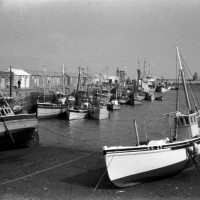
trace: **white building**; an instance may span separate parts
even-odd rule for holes
[[[117,76],[109,76],[108,80],[109,78],[109,82],[114,83],[117,81],[119,84],[119,77]]]
[[[21,69],[11,69],[12,73],[13,71],[14,75],[12,82],[13,87],[14,86],[18,86],[18,81],[21,80],[21,88],[29,88],[30,80],[30,76],[32,75],[28,73]],[[10,69],[5,70],[9,72],[10,70]]]

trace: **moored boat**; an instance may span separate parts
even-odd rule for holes
[[[110,102],[108,102],[107,107],[109,110],[119,110],[120,108],[120,104],[118,100],[113,100]]]
[[[73,105],[72,105],[68,108],[66,113],[68,121],[69,120],[82,119],[86,117],[88,115],[90,107],[91,106],[88,98],[84,97],[86,98],[82,97],[80,98],[79,90],[80,78],[81,75],[80,68],[79,66],[79,72],[77,88],[75,97],[75,101],[74,101]]]
[[[63,93],[58,92],[53,95],[53,102],[37,102],[37,116],[39,119],[44,118],[51,118],[55,117],[66,116],[66,113],[68,106],[66,103],[65,105],[66,97]]]
[[[65,115],[67,110],[68,106],[64,104],[59,104],[61,103],[57,104],[48,102],[43,103],[37,102],[37,116],[39,119],[43,118],[47,118],[63,116]]]
[[[103,152],[105,156],[105,159],[108,175],[110,179],[116,186],[123,187],[129,186],[171,175],[178,173],[194,164],[199,169],[200,142],[200,127],[199,123],[200,119],[200,110],[196,104],[193,109],[191,105],[185,81],[184,74],[183,65],[181,57],[177,46],[177,54],[179,59],[180,69],[180,75],[182,79],[186,99],[187,109],[185,112],[181,112],[179,106],[179,98],[177,98],[176,110],[175,112],[167,113],[165,115],[169,124],[169,137],[163,140],[155,140],[140,142],[137,130],[136,120],[135,123],[135,127],[137,142],[137,146],[112,146],[114,147],[103,146]],[[193,99],[195,95],[191,95]]]
[[[89,115],[91,118],[100,120],[104,119],[108,119],[110,117],[110,113],[107,109],[107,106],[101,105],[97,106],[96,106],[90,109],[89,114]]]
[[[2,148],[6,148],[11,145],[11,146],[22,147],[31,147],[38,146],[39,144],[38,125],[38,121],[36,117],[36,114],[14,114],[14,113],[7,102],[4,98],[1,92],[0,94],[0,143],[1,145],[0,149]]]

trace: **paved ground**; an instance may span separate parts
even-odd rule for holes
[[[104,158],[101,152],[97,152],[86,150],[58,147],[53,147],[47,146],[45,147],[39,147],[35,149],[24,149],[0,152],[0,199],[11,200],[22,200],[26,199],[39,200],[69,200],[110,199],[163,199],[200,199],[200,175],[196,169],[188,170],[173,177],[157,181],[126,188],[117,188],[110,182],[106,172]]]

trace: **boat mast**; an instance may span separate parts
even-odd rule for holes
[[[180,67],[180,71],[183,83],[184,90],[186,98],[187,105],[190,112],[191,114],[191,107],[190,103],[187,89],[184,75],[182,64],[179,51],[178,48],[179,47],[176,47],[177,51],[177,53],[179,61]]]
[[[10,67],[10,97],[12,97],[12,77],[11,64]]]
[[[45,96],[46,90],[45,92],[46,88],[46,67],[44,64],[43,69],[44,73],[43,78],[43,87],[44,99],[44,103],[45,101]]]
[[[75,103],[77,106],[78,102],[78,93],[80,80],[80,72],[81,68],[79,66],[79,72],[78,81],[77,88],[75,96]]]
[[[65,72],[64,68],[64,64],[63,62],[63,66],[62,79],[62,87],[63,93],[65,93],[64,90],[64,72],[65,74],[64,70]]]

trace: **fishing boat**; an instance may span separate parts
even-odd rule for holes
[[[99,104],[98,106],[95,106],[91,108],[89,112],[89,116],[93,119],[102,120],[102,119],[106,119],[110,118],[110,113],[107,109],[107,106]]]
[[[11,145],[11,146],[22,147],[32,147],[37,146],[39,145],[38,126],[38,121],[36,117],[36,114],[15,114],[1,92],[0,93],[0,145],[1,143],[0,149],[5,147],[6,148]]]
[[[68,107],[65,103],[66,97],[65,95],[59,92],[58,91],[55,95],[56,101],[55,103],[50,102],[46,102],[42,103],[43,102],[37,102],[37,116],[39,119],[44,118],[58,117],[62,116],[66,116],[66,112]]]
[[[99,120],[106,119],[110,117],[110,113],[107,108],[107,106],[104,102],[100,101],[102,100],[102,87],[101,85],[100,99],[98,99],[98,94],[96,97],[96,106],[95,103],[89,111],[89,116],[90,118]]]
[[[46,89],[45,83],[44,84],[44,89],[43,87],[44,95],[44,102],[40,102],[38,99],[37,106],[37,116],[39,119],[44,118],[50,118],[57,117],[66,116],[66,112],[68,107],[66,104],[66,96],[64,93],[64,66],[63,64],[62,81],[62,91],[56,92],[53,94],[53,98],[52,101],[46,101],[45,97],[46,97],[45,93]],[[44,66],[44,83],[46,79],[46,69]]]
[[[103,152],[105,156],[105,160],[108,174],[110,179],[116,186],[121,187],[131,186],[137,184],[148,181],[154,180],[178,173],[187,168],[195,164],[196,168],[200,171],[199,163],[200,147],[200,129],[199,125],[200,117],[200,111],[194,98],[194,95],[188,95],[188,90],[192,88],[187,88],[185,79],[184,68],[185,65],[177,47],[177,54],[179,62],[179,78],[181,77],[183,85],[183,89],[186,99],[187,108],[184,112],[180,111],[179,100],[179,90],[177,93],[176,111],[165,114],[168,120],[169,128],[169,136],[161,140],[153,140],[142,142],[141,143],[138,134],[136,121],[134,120],[135,129],[137,142],[136,146],[112,146],[114,147],[103,146]],[[192,108],[191,99],[191,96],[194,102],[194,109]]]
[[[114,98],[113,99],[112,97],[110,102],[108,102],[107,107],[109,110],[119,110],[120,108],[120,104],[118,98],[117,91],[117,87],[115,90],[115,94],[116,93]]]
[[[74,105],[72,105],[68,108],[66,113],[67,115],[67,119],[69,120],[82,119],[86,117],[88,115],[90,107],[89,98],[84,98],[82,97],[80,98],[79,88],[81,75],[81,71],[80,73],[81,68],[79,66],[79,72],[77,88],[75,96],[75,100],[73,104]]]
[[[64,116],[66,115],[67,107],[68,109],[67,105],[63,104],[57,104],[56,102],[56,104],[48,102],[42,103],[37,102],[37,116],[39,119],[44,118],[59,117]]]

